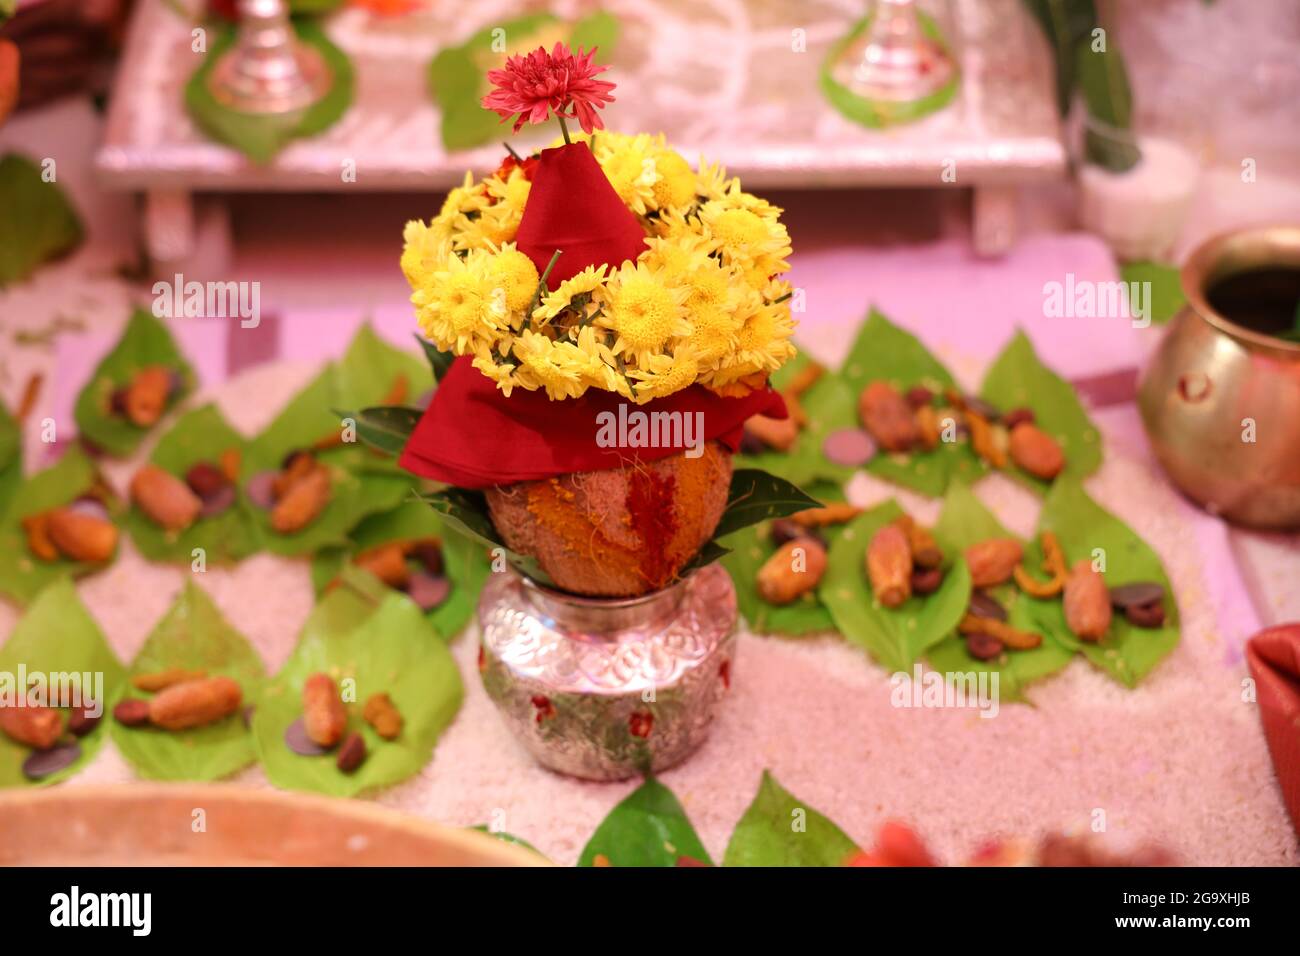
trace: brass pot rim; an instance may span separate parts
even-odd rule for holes
[[[1219,233],[1205,240],[1194,249],[1180,271],[1180,282],[1188,304],[1203,319],[1220,331],[1249,346],[1300,356],[1300,342],[1291,342],[1246,328],[1211,307],[1205,293],[1211,281],[1263,266],[1270,261],[1261,255],[1242,254],[1242,247],[1248,244],[1275,251],[1284,248],[1290,251],[1294,259],[1293,265],[1300,271],[1300,224],[1277,223],[1243,227]]]

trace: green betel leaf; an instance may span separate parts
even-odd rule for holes
[[[1121,279],[1131,288],[1134,283],[1145,285],[1150,294],[1143,297],[1149,309],[1149,318],[1156,324],[1165,324],[1182,309],[1187,302],[1181,284],[1181,271],[1178,267],[1149,261],[1124,263],[1121,267]]]
[[[270,781],[278,787],[347,796],[394,784],[419,772],[431,757],[436,741],[458,711],[463,693],[459,672],[449,651],[417,607],[403,595],[390,592],[377,607],[350,588],[336,588],[322,600],[310,618],[295,651],[265,691],[254,714],[253,727],[258,753]],[[284,742],[285,729],[302,715],[301,690],[307,678],[315,672],[328,672],[346,693],[346,686],[355,686],[355,701],[348,701],[349,730],[363,733],[368,757],[352,775],[345,774],[336,767],[336,752],[315,758],[296,755]],[[366,699],[379,692],[388,693],[405,721],[400,735],[393,741],[382,740],[360,716]]]
[[[838,630],[850,641],[866,649],[878,663],[892,671],[910,672],[913,664],[930,649],[954,631],[968,605],[971,590],[970,575],[964,561],[945,546],[946,575],[939,589],[930,595],[912,597],[895,609],[882,606],[875,597],[866,576],[865,552],[877,531],[904,514],[898,503],[891,499],[856,517],[830,545],[827,570],[818,591],[821,601],[829,609]]]
[[[734,470],[729,490],[728,501],[714,533],[715,537],[720,538],[762,521],[786,516],[795,512],[817,507],[820,503],[784,479],[757,469],[742,469]]]
[[[490,829],[489,825],[481,824],[467,828],[474,831],[484,833],[501,842],[520,847],[530,851],[545,859],[544,855],[528,842],[507,832]]]
[[[583,851],[577,865],[589,868],[597,855],[603,856],[613,867],[675,867],[679,857],[686,856],[710,865],[711,860],[679,801],[667,787],[652,778],[648,779],[616,806],[594,832]]]
[[[426,538],[437,538],[441,541],[445,573],[453,587],[446,601],[427,615],[441,636],[449,640],[459,633],[474,613],[479,593],[490,569],[483,548],[462,535],[449,533],[435,511],[419,501],[411,500],[390,511],[371,516],[360,523],[350,536],[351,543],[348,547],[327,549],[317,553],[312,562],[313,584],[318,595],[337,577],[355,554],[390,542]]]
[[[797,636],[834,630],[835,625],[830,613],[822,604],[815,588],[790,604],[781,606],[770,604],[759,595],[757,587],[758,571],[777,549],[770,539],[770,523],[764,522],[729,535],[723,544],[732,550],[721,559],[732,578],[740,611],[753,632]],[[839,486],[828,482],[822,482],[809,488],[815,498],[822,502],[843,501],[845,496]],[[821,530],[828,542],[838,535],[842,526],[831,526]]]
[[[1108,635],[1100,642],[1079,641],[1066,627],[1061,599],[1023,601],[1035,622],[1061,636],[1061,641],[1080,650],[1089,661],[1128,687],[1133,687],[1173,650],[1179,639],[1179,616],[1176,598],[1159,557],[1134,531],[1088,496],[1077,480],[1058,480],[1048,494],[1040,514],[1039,530],[1055,532],[1070,566],[1079,560],[1105,558],[1104,578],[1108,588],[1139,582],[1157,582],[1165,588],[1165,624],[1162,628],[1147,629],[1134,626],[1119,612],[1115,612]],[[1043,559],[1037,542],[1026,549],[1025,566],[1036,569]]]
[[[21,426],[0,401],[0,524],[2,524],[9,505],[22,482],[22,439]]]
[[[255,507],[251,509],[265,549],[286,556],[310,554],[323,547],[346,545],[348,532],[367,515],[396,507],[410,493],[411,481],[402,474],[372,470],[354,471],[347,465],[357,449],[344,446],[323,452],[318,457],[331,472],[331,498],[323,511],[301,531],[285,535],[272,530],[269,512]],[[289,452],[308,448],[342,428],[339,418],[330,411],[336,390],[336,369],[333,365],[327,367],[292,400],[266,430],[249,445],[244,473],[246,480],[268,470],[278,470]]]
[[[827,436],[838,429],[857,427],[856,402],[847,385],[834,373],[827,371],[798,399],[808,417],[808,423],[800,432],[795,444],[788,452],[766,451],[762,454],[736,456],[737,467],[755,468],[777,475],[802,488],[818,480],[845,482],[854,474],[855,468],[833,463],[826,458],[822,449]],[[772,387],[782,390],[795,375],[812,361],[802,350],[798,356],[775,373],[772,378]]]
[[[1023,594],[1012,583],[984,590],[1008,611],[1008,622],[1012,627],[1041,633],[1044,641],[1038,648],[1020,651],[1007,650],[998,659],[986,661],[977,659],[969,654],[965,640],[956,634],[951,634],[929,651],[928,660],[936,670],[947,673],[986,672],[999,674],[999,694],[1009,700],[1021,700],[1024,687],[1033,681],[1054,673],[1065,667],[1073,656],[1073,642],[1053,628],[1043,626],[1033,617],[1033,598]],[[957,555],[979,542],[995,538],[1014,537],[980,501],[969,488],[955,482],[948,491],[941,514],[933,529],[935,538]]]
[[[1066,465],[1058,478],[1067,476],[1080,479],[1096,471],[1102,462],[1101,436],[1081,404],[1073,387],[1041,362],[1024,332],[1019,330],[987,370],[980,395],[1005,412],[1024,407],[1033,410],[1037,426],[1056,440],[1064,452]],[[1042,494],[1051,483],[1034,477],[1009,462],[1006,473]]]
[[[724,855],[723,866],[823,867],[843,865],[857,849],[855,842],[830,820],[783,789],[769,771],[764,771],[758,792],[733,832]]]
[[[1076,85],[1075,64],[1075,50],[1080,40],[1090,35],[1098,20],[1093,0],[1024,0],[1025,5],[1042,28],[1053,50],[1056,69],[1056,98],[1060,115],[1064,118],[1069,112]]]
[[[22,764],[32,751],[0,733],[0,786],[48,785],[72,776],[93,760],[107,734],[108,710],[119,691],[125,676],[125,670],[112,651],[98,626],[81,602],[71,581],[65,578],[53,583],[39,594],[0,650],[0,674],[12,675],[15,683],[20,669],[28,675],[43,674],[47,683],[58,681],[61,687],[73,684],[79,688],[86,704],[95,703],[104,708],[104,716],[91,732],[77,739],[81,749],[80,757],[68,767],[39,781],[30,781],[22,773]],[[88,685],[85,677],[70,678],[74,675],[90,675]]]
[[[13,152],[0,157],[0,288],[25,279],[40,265],[69,251],[79,244],[83,235],[81,222],[60,185],[43,179],[41,169],[27,158]]]
[[[237,681],[244,692],[241,710],[213,724],[180,732],[163,731],[152,727],[130,727],[112,720],[110,731],[115,746],[142,777],[158,780],[212,781],[225,777],[256,761],[256,751],[242,712],[244,707],[255,706],[266,678],[262,660],[247,640],[226,621],[210,597],[191,580],[147,639],[130,668],[129,677],[172,669],[205,670],[209,676],[227,676]],[[151,696],[127,687],[124,694],[141,697]]]
[[[178,373],[182,383],[179,393],[168,398],[168,407],[173,408],[196,387],[195,373],[180,351],[165,323],[146,310],[138,309],[133,312],[119,341],[101,362],[77,398],[74,414],[80,434],[111,455],[122,457],[132,454],[151,429],[136,426],[125,415],[112,411],[112,394],[118,389],[128,386],[136,372],[150,366],[161,366]]]
[[[385,402],[413,401],[435,384],[430,369],[419,356],[391,345],[376,334],[370,322],[361,325],[336,367],[334,400],[338,405],[351,408],[373,406]],[[397,399],[388,398],[401,379],[405,398]]]
[[[77,577],[100,569],[108,565],[66,560],[44,561],[35,557],[29,549],[22,519],[71,503],[91,489],[96,479],[96,468],[89,458],[76,446],[65,452],[53,466],[35,474],[22,483],[13,494],[8,509],[0,523],[0,592],[23,604],[27,604],[46,586],[65,576]]]
[[[840,377],[848,387],[855,417],[858,397],[866,386],[875,380],[886,380],[903,392],[914,386],[923,385],[938,393],[957,384],[950,373],[917,338],[893,323],[873,307],[841,369]],[[935,451],[904,454],[879,453],[865,466],[869,472],[881,478],[933,497],[942,497],[953,477],[970,484],[986,473],[986,466],[971,449],[969,442],[941,443]]]
[[[214,64],[234,42],[237,30],[232,26],[225,27],[211,44],[202,64],[192,75],[185,88],[185,106],[192,120],[210,137],[240,151],[256,163],[267,164],[293,139],[313,136],[334,124],[349,108],[353,95],[353,68],[347,56],[329,40],[321,27],[314,20],[300,18],[292,21],[300,39],[319,50],[332,77],[331,86],[324,96],[301,113],[284,116],[260,115],[236,112],[222,105],[212,94],[208,82]]]
[[[195,549],[201,549],[205,564],[225,564],[237,561],[257,551],[262,538],[252,507],[245,499],[241,484],[234,503],[222,513],[209,518],[200,517],[191,527],[178,534],[164,529],[137,507],[132,507],[124,523],[139,551],[149,560],[190,564],[196,559]],[[246,440],[228,424],[215,405],[208,404],[184,414],[159,441],[150,458],[152,463],[183,480],[191,467],[202,461],[217,465],[224,451],[245,448]],[[248,476],[244,468],[241,481]]]

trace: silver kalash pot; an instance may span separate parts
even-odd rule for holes
[[[735,590],[726,570],[715,564],[699,569],[669,588],[633,600],[580,597],[544,588],[511,570],[491,575],[481,595],[478,610],[481,645],[479,664],[484,686],[514,733],[539,763],[553,770],[591,780],[614,780],[665,769],[687,758],[705,740],[719,702],[729,688],[737,618]]]

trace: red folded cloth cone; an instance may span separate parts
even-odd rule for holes
[[[645,232],[638,220],[617,195],[585,142],[543,150],[533,176],[530,191],[516,237],[516,247],[530,257],[541,274],[558,248],[563,252],[548,278],[548,285],[552,290],[590,265],[608,264],[614,270],[626,260],[635,260],[645,248]]]
[[[586,471],[616,468],[631,460],[651,461],[683,453],[682,445],[654,447],[602,446],[598,442],[602,427],[601,412],[612,413],[614,422],[633,413],[680,413],[678,420],[685,429],[688,414],[691,442],[718,439],[734,453],[740,443],[744,420],[757,413],[784,419],[787,411],[780,394],[767,387],[740,398],[723,398],[698,385],[639,406],[614,393],[592,388],[579,398],[551,401],[544,392],[515,389],[507,399],[492,381],[473,368],[469,357],[456,358],[433,394],[433,398],[403,450],[398,465],[417,475],[461,487],[477,489]]]
[[[1264,731],[1284,800],[1296,831],[1300,835],[1300,623],[1266,628],[1248,641],[1246,651],[1249,667],[1256,684],[1256,699]]]

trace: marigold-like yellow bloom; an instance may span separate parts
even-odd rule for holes
[[[605,277],[607,266],[603,264],[597,267],[588,267],[560,284],[555,291],[546,293],[533,313],[533,319],[548,321],[570,306],[574,297],[581,295],[589,295],[601,287]]]
[[[504,306],[510,317],[512,325],[517,325],[524,311],[530,303],[539,283],[539,275],[533,262],[527,255],[517,250],[513,243],[507,243],[490,259],[487,269],[488,278],[502,291]]]
[[[688,293],[685,289],[668,285],[642,263],[633,264],[625,262],[606,287],[606,314],[597,319],[597,323],[614,331],[618,335],[613,347],[614,354],[628,356],[637,359],[662,350],[673,338],[690,334],[691,326],[685,315],[684,303]]]

